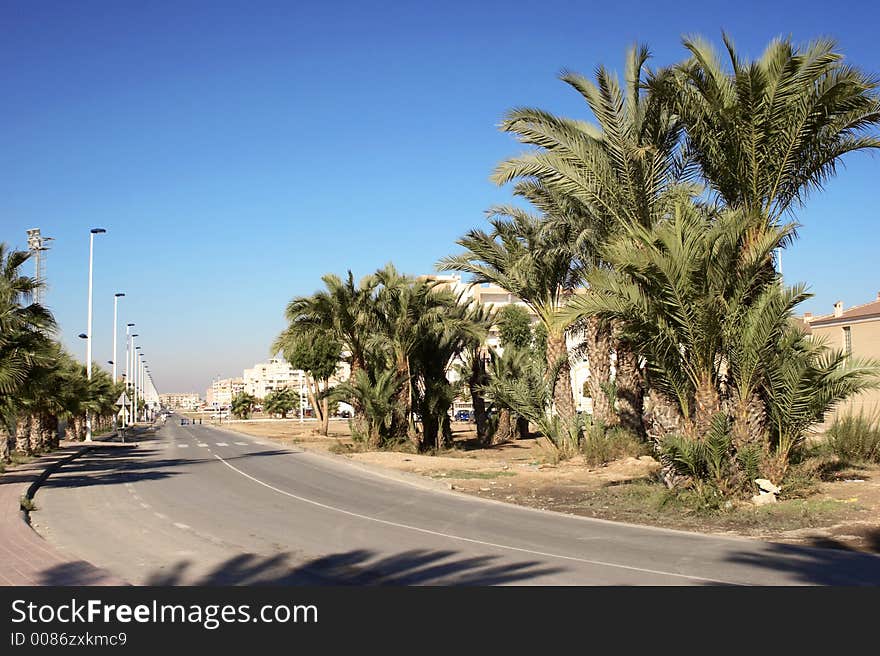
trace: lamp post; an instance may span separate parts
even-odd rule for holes
[[[132,323],[126,323],[126,352],[125,375],[124,374],[125,382],[125,390],[128,391],[130,386],[131,379],[130,368],[130,359],[131,333],[130,335],[131,328],[136,324]],[[126,418],[128,414],[128,407],[123,407],[123,429],[126,424]]]
[[[125,293],[114,293],[114,308],[113,331],[113,380],[114,384],[118,382],[117,369],[117,348],[118,318],[118,302],[119,298],[124,297]]]
[[[92,316],[93,280],[93,261],[94,239],[95,235],[106,233],[106,230],[102,228],[92,228],[90,233],[89,270],[88,293],[88,310],[86,340],[86,354],[87,378],[91,382],[92,374]],[[87,409],[86,414],[86,433],[85,442],[92,442],[91,413]]]
[[[131,391],[130,407],[131,411],[129,415],[130,421],[132,425],[136,422],[135,404],[136,388],[136,370],[135,366],[136,356],[136,352],[135,339],[140,335],[136,334],[131,334],[131,349],[130,354],[131,376],[129,380]]]
[[[134,385],[133,390],[133,403],[132,414],[134,423],[138,421],[138,404],[137,404],[140,381],[140,346],[135,346],[133,362],[133,373],[134,377],[133,381]]]

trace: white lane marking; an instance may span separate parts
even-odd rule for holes
[[[167,515],[157,512],[154,512],[154,515],[158,518],[163,520],[167,520],[168,519]]]
[[[176,522],[174,522],[173,525],[178,528],[183,530],[187,530],[191,528],[187,525],[182,523]]]
[[[180,448],[186,448],[190,445],[188,444],[178,444],[177,447]]]
[[[147,503],[143,503],[143,502],[139,504],[142,508],[147,509],[151,508],[151,505]]]
[[[198,443],[197,446],[200,447],[207,447],[210,446],[206,443]]]
[[[246,442],[235,442],[234,444],[238,446],[248,446],[248,443]]]
[[[216,446],[220,446],[224,447],[229,445],[228,444],[224,442],[218,442],[217,441]]]
[[[399,528],[450,539],[523,553],[601,566],[609,567],[705,582],[734,585],[743,585],[737,583],[721,580],[619,564],[544,552],[474,539],[395,522],[365,515],[346,510],[302,497],[275,487],[256,478],[237,468],[218,455],[213,456],[229,468],[256,483],[276,492],[306,503],[328,510],[337,512],[357,518]]]

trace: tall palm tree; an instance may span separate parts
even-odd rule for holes
[[[352,273],[350,270],[344,280],[330,273],[321,278],[326,288],[310,296],[296,297],[287,306],[285,315],[289,323],[289,329],[297,334],[318,328],[330,331],[347,352],[352,374],[366,367],[368,356],[367,349],[374,322],[371,314],[373,307],[373,297],[378,283],[373,276],[366,276],[356,285]],[[359,407],[359,400],[354,400],[355,415],[359,414],[363,409]]]
[[[565,199],[578,210],[561,214],[561,220],[571,224],[576,238],[569,242],[586,270],[608,266],[598,255],[598,248],[612,233],[633,226],[651,226],[667,210],[669,192],[692,175],[687,155],[680,147],[680,127],[673,113],[645,88],[649,51],[645,45],[632,47],[627,53],[623,86],[604,66],[597,70],[595,83],[570,71],[561,77],[584,98],[596,124],[559,117],[538,108],[519,108],[508,113],[501,127],[537,149],[504,161],[496,169],[492,178],[500,185],[515,180],[536,180]],[[616,422],[615,412],[604,391],[609,385],[610,367],[608,350],[612,343],[617,357],[617,402],[623,426],[636,433],[641,433],[642,385],[638,359],[625,339],[612,340],[612,326],[586,317],[578,324],[583,333],[583,345],[590,363],[590,384],[594,418],[606,425]]]
[[[471,284],[494,283],[520,298],[537,317],[548,334],[546,375],[554,377],[549,381],[557,411],[565,420],[574,416],[574,399],[572,391],[566,334],[571,322],[563,309],[578,280],[578,268],[569,250],[564,247],[569,237],[565,224],[559,224],[558,229],[548,229],[544,220],[516,207],[501,207],[490,210],[490,223],[494,229],[490,233],[477,229],[472,230],[456,242],[466,249],[464,253],[442,258],[437,265],[440,270],[462,271],[471,274]]]
[[[709,43],[700,38],[686,38],[683,43],[691,55],[689,60],[656,76],[650,83],[655,96],[678,117],[687,133],[686,149],[699,165],[703,179],[727,206],[744,210],[748,214],[775,223],[795,204],[802,202],[810,190],[820,188],[834,173],[842,157],[851,152],[880,147],[878,136],[869,132],[880,124],[880,99],[877,80],[845,62],[833,39],[821,39],[796,48],[789,38],[773,40],[758,60],[750,61],[738,54],[730,37],[722,35],[727,55],[727,68]]]

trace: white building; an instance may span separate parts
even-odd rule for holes
[[[165,393],[159,395],[159,402],[165,407],[174,409],[193,410],[197,409],[201,404],[201,400],[199,394],[195,393]]]
[[[229,407],[233,398],[244,390],[244,381],[240,378],[226,378],[224,379],[215,379],[210,387],[206,390],[207,405],[214,407]]]
[[[287,361],[273,357],[268,362],[258,363],[243,372],[244,391],[262,400],[270,393],[276,390],[286,388],[292,388],[298,392],[306,386],[305,375],[302,370],[294,369]]]
[[[522,300],[502,287],[488,283],[473,285],[463,282],[460,274],[431,274],[421,277],[425,279],[440,282],[442,286],[461,296],[463,303],[472,300],[491,307],[497,310],[508,305],[520,305],[530,314],[533,324],[538,323],[538,317]],[[589,368],[586,359],[581,358],[572,361],[570,371],[572,388],[576,406],[576,410],[591,413],[592,409],[591,399],[583,394],[585,384],[589,375]],[[490,329],[486,343],[491,348],[503,352],[500,342],[500,335],[497,325]],[[567,344],[570,351],[578,346],[579,341],[576,336],[568,335]],[[470,407],[470,398],[455,403],[455,409]]]

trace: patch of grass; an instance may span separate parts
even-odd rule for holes
[[[476,479],[492,479],[504,477],[511,477],[516,475],[516,473],[507,471],[482,471],[460,470],[448,470],[443,472],[438,472],[431,474],[432,478]]]
[[[586,492],[577,509],[580,513],[602,518],[690,530],[713,531],[729,531],[760,535],[767,532],[826,526],[865,512],[857,503],[848,503],[833,499],[817,498],[781,500],[775,504],[759,507],[747,502],[709,501],[696,490],[671,491],[659,482],[637,481]]]
[[[338,442],[331,445],[328,449],[329,452],[335,454],[348,454],[358,452],[363,450],[359,443],[353,444],[346,442]]]
[[[613,428],[606,431],[596,424],[587,428],[581,444],[581,450],[587,465],[595,466],[626,457],[638,457],[650,454],[650,447],[642,440],[622,428]]]
[[[10,464],[13,465],[26,464],[32,462],[36,459],[36,456],[23,454],[19,452],[14,451],[10,453]]]
[[[20,504],[21,509],[25,511],[30,512],[37,510],[37,507],[33,500],[25,495],[21,495]]]
[[[880,413],[866,414],[861,412],[856,415],[850,415],[837,418],[826,433],[827,440],[825,446],[829,451],[843,460],[854,462],[863,462],[880,463]]]

